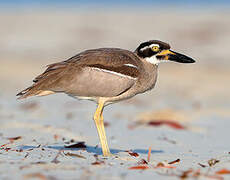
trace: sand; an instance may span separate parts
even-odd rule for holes
[[[138,13],[131,11],[83,12],[52,9],[53,10],[30,10],[10,12],[5,11],[0,13],[0,63],[0,81],[1,85],[0,94],[0,179],[61,179],[163,179],[194,178],[207,179],[212,178],[216,179],[229,178],[230,160],[229,128],[230,124],[229,99],[230,84],[229,57],[230,28],[228,12],[218,12],[198,11],[194,12],[157,10]],[[31,84],[33,78],[45,69],[45,65],[66,59],[85,49],[104,47],[117,47],[134,50],[139,43],[150,39],[159,39],[170,43],[172,49],[190,56],[197,60],[196,64],[182,64],[170,63],[161,64],[159,68],[159,77],[155,89],[132,99],[106,107],[104,114],[108,139],[111,150],[116,156],[109,158],[103,158],[96,130],[92,118],[95,107],[94,103],[86,101],[78,101],[62,94],[53,95],[39,98],[32,98],[21,101],[16,100],[15,94]],[[69,148],[65,146],[74,145],[81,148]]]

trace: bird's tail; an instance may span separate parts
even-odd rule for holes
[[[43,96],[55,93],[54,91],[49,90],[53,83],[60,77],[59,74],[63,72],[63,68],[67,67],[65,62],[60,62],[62,63],[56,63],[48,65],[48,68],[42,74],[38,76],[33,80],[34,84],[33,85],[18,93],[16,96],[19,96],[18,99],[23,99],[32,96]]]
[[[16,96],[19,96],[18,99],[24,99],[31,96],[43,96],[55,93],[52,91],[44,90],[40,90],[35,86],[31,86],[22,91],[17,94]]]
[[[30,96],[36,95],[36,94],[33,89],[35,88],[32,86],[31,86],[27,88],[17,94],[16,96],[19,96],[18,99],[22,99],[26,98]]]

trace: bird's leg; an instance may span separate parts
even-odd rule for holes
[[[104,126],[104,125],[103,110],[102,108],[102,112],[100,117],[100,121],[103,135],[104,139],[104,148],[105,150],[104,149],[103,155],[105,151],[105,155],[106,153],[107,155],[105,156],[111,156],[111,155],[107,141],[106,136],[106,134]]]
[[[100,141],[102,148],[103,156],[109,156],[111,155],[107,142],[104,126],[102,113],[103,111],[104,103],[103,101],[99,101],[99,102],[98,106],[94,115],[94,119],[97,129],[100,140]]]

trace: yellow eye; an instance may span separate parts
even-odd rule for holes
[[[158,52],[160,50],[158,46],[153,46],[152,49],[154,52]]]

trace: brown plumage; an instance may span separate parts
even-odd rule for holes
[[[81,53],[65,61],[48,65],[47,69],[40,75],[33,80],[34,84],[30,87],[17,94],[17,96],[21,96],[18,98],[21,99],[31,96],[35,96],[46,95],[44,91],[52,93],[60,92],[64,92],[70,95],[75,96],[82,96],[84,97],[90,95],[86,92],[81,92],[81,94],[78,94],[68,87],[73,85],[79,86],[79,84],[74,84],[79,81],[79,77],[84,74],[84,70],[88,68],[92,69],[93,68],[103,69],[116,72],[132,78],[134,79],[138,77],[142,69],[141,70],[142,65],[137,56],[133,53],[129,51],[120,49],[112,48],[102,48],[100,49],[88,50]],[[110,90],[106,93],[102,96],[115,96],[121,94],[125,90],[117,88],[115,92]],[[93,84],[89,84],[86,90],[90,91],[90,85],[93,92],[95,87]],[[134,81],[130,80],[129,85],[124,89],[128,89],[131,84],[133,85]],[[94,93],[90,96],[94,97],[99,94]],[[102,74],[108,74],[104,72],[100,72],[101,76]],[[126,64],[131,66],[123,66]],[[103,91],[103,87],[99,92]],[[87,81],[83,83],[86,85]]]

